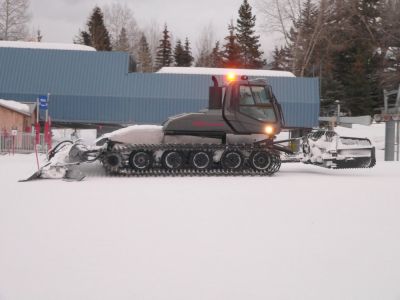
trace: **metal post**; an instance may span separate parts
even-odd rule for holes
[[[37,104],[36,109],[36,120],[38,124],[39,122],[39,109],[40,111],[39,106],[39,98],[36,99]]]
[[[396,124],[394,120],[389,120],[391,121],[386,122],[385,131],[385,161],[394,161],[395,140],[395,138]]]
[[[45,126],[44,137],[44,141],[46,152],[46,154],[49,150],[49,122],[48,124],[49,118],[49,101],[50,93],[47,93],[47,107],[45,113]]]
[[[399,141],[400,143],[400,121],[395,122],[397,123],[396,136],[396,145],[397,143],[396,150],[396,161],[399,161],[399,152],[400,146]]]
[[[336,122],[336,126],[339,126],[340,120],[340,108],[341,110],[340,106],[340,102],[341,101],[337,100],[335,102],[337,105],[337,113]]]

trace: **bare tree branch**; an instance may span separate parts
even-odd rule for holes
[[[29,0],[0,0],[0,40],[22,40],[26,38],[28,34],[28,24],[31,18],[29,11]]]
[[[127,35],[131,53],[136,53],[141,36],[141,32],[138,26],[134,17],[133,11],[125,4],[123,5],[119,3],[114,3],[110,5],[105,5],[103,9],[104,17],[105,24],[110,35],[112,47],[115,48],[117,44],[122,28],[125,28]]]

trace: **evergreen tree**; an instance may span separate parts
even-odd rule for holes
[[[190,44],[190,43],[187,37],[185,40],[185,44],[183,46],[181,40],[178,40],[175,47],[174,52],[175,65],[177,66],[184,67],[189,67],[191,66],[194,59],[191,53]]]
[[[157,69],[159,69],[165,66],[170,66],[172,62],[172,52],[170,38],[169,32],[167,28],[167,25],[165,25],[162,38],[160,41],[159,47],[157,48],[156,65]]]
[[[383,89],[390,90],[397,89],[400,82],[400,5],[400,1],[396,0],[387,0],[385,5],[381,5],[382,23],[379,37],[381,46],[380,65],[377,76],[379,77],[380,85]]]
[[[259,69],[265,65],[266,61],[262,57],[263,53],[260,49],[261,45],[260,46],[259,40],[260,36],[255,35],[255,29],[254,31],[256,16],[252,14],[252,9],[250,5],[247,0],[244,0],[239,10],[239,17],[237,20],[237,28],[236,26],[237,34],[237,40],[240,45],[241,52],[243,65],[244,68]]]
[[[90,37],[90,45],[99,51],[112,51],[111,47],[110,38],[107,30],[104,24],[103,13],[99,7],[95,7],[91,16],[87,24],[88,28],[88,32]]]
[[[220,48],[220,43],[221,42],[217,41],[210,55],[210,67],[219,68],[223,67],[224,65],[223,55],[223,51]]]
[[[215,44],[214,48],[212,49],[210,53],[206,53],[202,55],[200,55],[196,63],[196,67],[203,67],[220,68],[224,67],[224,62],[223,57],[224,53],[221,49],[219,40]]]
[[[280,47],[281,48],[275,47],[274,51],[273,52],[273,56],[271,65],[271,69],[274,70],[289,70],[289,66],[287,56],[288,58],[287,49],[288,48]]]
[[[91,46],[91,41],[89,33],[86,31],[80,31],[78,36],[74,39],[74,43],[79,44],[85,45],[87,46]]]
[[[152,72],[152,59],[150,49],[145,35],[143,33],[139,43],[138,56],[138,67],[139,71],[144,72]]]
[[[130,47],[127,35],[126,29],[123,26],[118,37],[118,39],[116,43],[115,48],[114,50],[118,51],[129,52]]]
[[[178,39],[176,43],[176,45],[174,49],[174,54],[175,66],[182,67],[180,66],[184,66],[184,48],[180,39]]]
[[[375,75],[378,68],[378,61],[376,53],[377,45],[375,38],[379,27],[377,23],[380,18],[380,13],[378,9],[380,0],[360,0],[350,3],[346,3],[342,10],[336,12],[335,19],[336,24],[332,28],[332,34],[335,38],[334,42],[342,46],[331,53],[331,59],[333,67],[333,74],[332,78],[342,86],[342,90],[334,91],[323,91],[323,95],[329,92],[336,96],[342,96],[342,98],[336,98],[342,101],[343,106],[349,110],[354,115],[372,114],[374,109],[380,105],[379,100],[379,83]],[[348,28],[348,30],[342,30],[342,28]]]
[[[224,45],[223,56],[223,66],[227,68],[242,68],[243,64],[241,56],[241,48],[237,41],[237,37],[235,33],[235,28],[233,24],[233,22],[231,22],[228,26],[229,34],[226,38],[225,36],[226,44]]]
[[[194,60],[193,56],[192,56],[190,44],[189,40],[186,36],[183,52],[183,66],[188,67],[190,67],[192,64]]]

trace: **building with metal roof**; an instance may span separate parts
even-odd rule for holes
[[[209,87],[212,83],[209,75],[189,74],[135,73],[135,63],[127,53],[118,52],[74,51],[55,49],[33,49],[0,47],[0,98],[31,102],[39,96],[50,93],[49,112],[54,123],[111,124],[160,124],[170,116],[186,112],[194,112],[207,107]],[[282,106],[288,127],[313,127],[318,125],[319,105],[319,80],[314,78],[274,77],[266,76]]]
[[[36,103],[24,103],[8,100],[0,99],[0,135],[9,134],[12,130],[16,130],[22,132],[30,131],[32,126],[35,122],[36,116]]]

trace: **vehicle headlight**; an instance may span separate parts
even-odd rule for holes
[[[267,125],[264,130],[267,135],[273,135],[274,133],[274,127],[270,125]]]

